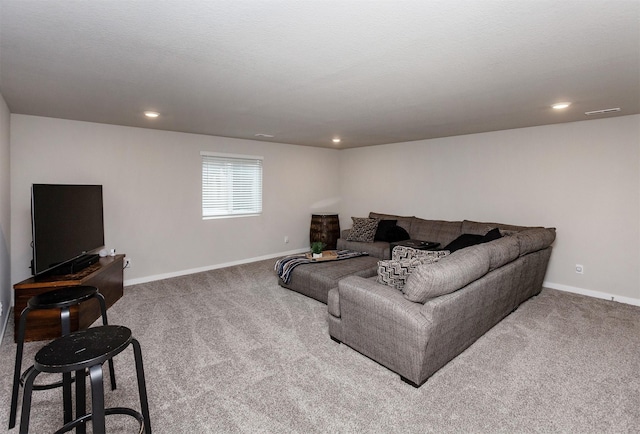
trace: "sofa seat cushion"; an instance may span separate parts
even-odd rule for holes
[[[348,276],[373,277],[377,275],[377,258],[373,258],[369,256],[359,256],[349,259],[317,262],[302,264],[297,266],[291,271],[290,280],[286,284],[282,279],[278,279],[279,285],[320,301],[327,304],[328,293],[331,289],[338,286],[338,281]]]
[[[387,242],[378,241],[374,242],[368,242],[348,241],[344,238],[339,238],[337,241],[337,250],[350,250],[354,251],[365,252],[374,257],[381,259],[390,259],[390,244]]]
[[[407,280],[404,290],[405,298],[411,301],[423,303],[432,298],[451,293],[482,277],[489,271],[490,261],[488,250],[484,245],[473,246],[453,253],[437,262],[418,266],[411,274]]]

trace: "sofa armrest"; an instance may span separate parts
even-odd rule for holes
[[[371,256],[380,259],[390,259],[390,243],[381,241],[370,242],[348,241],[344,238],[339,238],[337,241],[337,250],[343,250],[343,249],[368,253]]]
[[[391,287],[377,283],[372,279],[351,276],[340,280],[338,287],[340,316],[342,324],[343,342],[417,384],[423,377],[425,366],[425,357],[432,321],[420,312],[423,305],[406,300],[401,292]]]
[[[363,307],[367,311],[385,318],[393,318],[397,321],[398,315],[406,316],[405,320],[413,322],[417,321],[417,326],[422,326],[427,322],[429,322],[421,312],[422,304],[409,301],[404,296],[402,292],[390,286],[379,283],[373,278],[365,278],[358,276],[349,276],[339,281],[338,287],[340,303],[347,303],[351,302]]]

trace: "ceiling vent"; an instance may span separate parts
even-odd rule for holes
[[[622,109],[618,108],[607,108],[609,109],[604,109],[592,111],[585,112],[585,115],[589,116],[593,115],[606,114],[620,111]]]

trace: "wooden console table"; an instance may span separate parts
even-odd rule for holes
[[[100,258],[98,262],[74,274],[51,276],[41,279],[30,278],[14,285],[15,304],[14,309],[14,341],[18,331],[20,315],[31,297],[61,287],[86,285],[97,287],[105,299],[107,309],[123,296],[123,264],[125,255],[120,254],[113,257]],[[60,313],[58,309],[31,311],[28,315],[24,341],[48,340],[61,336]],[[90,300],[70,308],[71,331],[87,328],[100,316],[100,309],[97,300]]]

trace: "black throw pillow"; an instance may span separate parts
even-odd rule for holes
[[[387,234],[388,230],[396,226],[397,220],[380,220],[375,234],[374,241],[387,241]]]
[[[482,243],[484,237],[483,235],[469,234],[462,234],[442,249],[444,250],[448,250],[452,253],[457,250],[458,250],[478,244]]]
[[[486,234],[484,235],[482,243],[483,242],[487,242],[495,240],[501,238],[502,236],[498,228],[494,228]]]
[[[390,242],[395,242],[410,239],[410,235],[408,233],[405,229],[401,227],[396,225],[389,229],[386,234],[386,241],[392,243]]]
[[[497,227],[484,235],[470,234],[463,234],[447,245],[443,250],[448,250],[452,253],[457,250],[479,244],[484,243],[498,239],[502,237]]]

